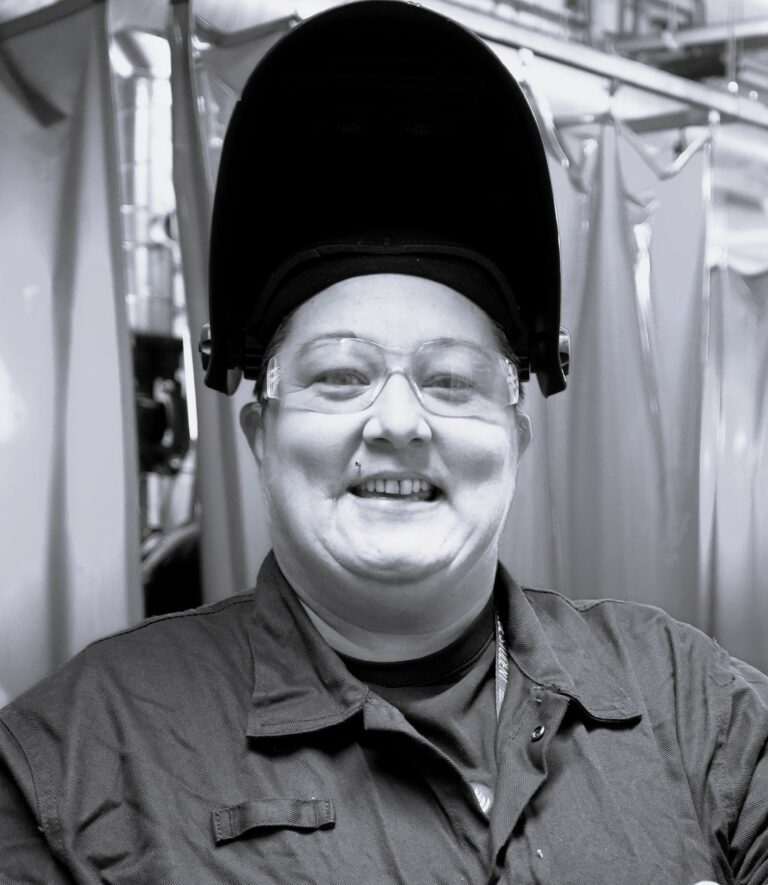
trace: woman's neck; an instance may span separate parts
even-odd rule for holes
[[[313,569],[311,581],[304,571],[296,569],[296,558],[289,558],[284,567],[278,556],[281,568],[311,621],[325,641],[338,653],[361,660],[376,662],[393,662],[411,660],[432,654],[448,646],[470,627],[492,595],[497,565],[496,550],[491,550],[462,574],[435,574],[415,584],[399,583],[395,593],[391,585],[379,585],[362,580],[358,575],[324,574],[321,568]]]
[[[447,626],[428,632],[412,634],[389,634],[369,629],[335,618],[325,619],[299,597],[300,602],[315,627],[331,648],[343,655],[360,660],[376,662],[396,662],[421,658],[439,651],[448,646],[467,630],[480,613],[488,600],[489,593],[480,597],[455,620]]]

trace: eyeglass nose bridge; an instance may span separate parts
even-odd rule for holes
[[[375,389],[372,397],[367,407],[371,406],[376,402],[394,373],[395,374],[401,374],[406,380],[413,394],[423,409],[428,412],[430,411],[426,406],[424,401],[423,394],[416,381],[410,368],[406,366],[394,366],[386,368],[379,383]]]

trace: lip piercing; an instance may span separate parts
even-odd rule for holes
[[[358,461],[354,461],[355,465],[358,469],[358,475],[360,475],[361,471],[361,463]]]

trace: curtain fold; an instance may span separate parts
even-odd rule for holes
[[[569,445],[568,406],[570,388],[562,394],[546,399],[541,395],[535,378],[526,386],[523,410],[532,419],[533,441],[520,463],[517,489],[500,542],[500,557],[523,583],[560,590],[571,595],[568,563],[565,557],[563,529],[567,525],[565,487],[568,477],[566,457]],[[574,333],[586,270],[584,256],[588,246],[590,229],[588,224],[589,188],[595,173],[596,143],[592,138],[581,142],[577,168],[564,166],[556,155],[549,163],[560,231],[562,289],[560,324]]]
[[[172,53],[173,136],[174,175],[188,317],[193,343],[208,318],[208,242],[211,210],[221,144],[229,117],[245,80],[260,56],[289,26],[289,20],[235,34],[222,34],[206,26],[203,40],[196,37],[196,23],[187,2],[173,4]],[[198,422],[197,469],[201,516],[201,538],[204,600],[215,601],[253,586],[260,563],[271,545],[256,466],[239,427],[239,410],[251,397],[250,385],[245,381],[231,399],[205,387],[200,363],[195,361],[195,381]]]
[[[705,568],[703,586],[709,600],[714,635],[725,648],[763,670],[768,670],[768,459],[768,384],[768,275],[745,278],[723,265],[712,268],[709,360],[705,379],[702,452],[702,529]]]
[[[138,500],[134,404],[129,340],[122,294],[117,170],[104,3],[66,2],[0,28],[3,73],[0,77],[0,203],[0,260],[4,318],[0,333],[0,482],[4,502],[0,540],[0,701],[15,696],[92,640],[133,623],[141,617]]]
[[[655,365],[648,365],[649,353],[643,348],[638,320],[634,273],[638,257],[632,222],[646,223],[647,209],[639,204],[629,204],[624,187],[615,126],[603,127],[598,165],[589,214],[590,236],[583,293],[574,328],[573,364],[579,368],[572,378],[569,393],[569,432],[567,504],[567,562],[571,584],[566,591],[578,596],[647,599],[647,586],[657,586],[660,540],[657,528],[663,514],[663,470],[658,451],[652,386],[649,379],[655,376]],[[638,586],[637,573],[644,575]],[[630,218],[630,207],[638,218]]]

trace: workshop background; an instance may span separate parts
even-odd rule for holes
[[[108,0],[0,1],[0,706],[90,642],[151,615],[217,600],[250,587],[269,544],[256,468],[236,421],[250,384],[231,399],[204,388],[196,344],[207,315],[207,237],[218,158],[229,114],[250,70],[267,49],[301,19],[338,3],[267,0]],[[519,487],[504,534],[501,556],[519,581],[577,597],[611,597],[655,604],[712,635],[731,653],[768,669],[768,0],[426,0],[421,4],[451,17],[479,33],[522,82],[545,136],[561,226],[564,286],[562,320],[573,336],[568,392],[544,401],[533,382],[526,392],[535,440],[522,462]],[[502,158],[490,157],[501,179],[516,173]],[[526,205],[509,205],[509,215],[527,212]]]

